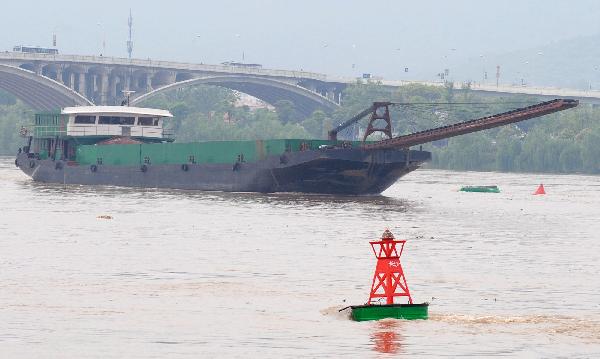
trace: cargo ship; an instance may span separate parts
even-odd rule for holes
[[[390,102],[379,102],[329,132],[329,139],[281,139],[177,143],[165,124],[173,117],[167,110],[122,106],[93,106],[67,107],[56,113],[37,114],[33,126],[21,129],[21,135],[27,139],[26,144],[19,150],[14,164],[35,181],[47,183],[121,186],[147,188],[167,188],[191,190],[239,192],[294,192],[328,194],[363,195],[379,194],[405,175],[418,168],[431,158],[431,153],[410,147],[432,141],[524,120],[576,106],[578,101],[560,99],[501,114],[392,138],[389,106],[395,105]],[[370,114],[371,119],[362,141],[337,140],[337,133]],[[380,131],[389,137],[381,141],[367,141],[367,135]],[[382,122],[386,125],[381,129],[374,124]]]

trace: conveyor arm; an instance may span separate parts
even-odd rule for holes
[[[475,132],[522,121],[542,116],[552,113],[576,107],[579,101],[571,99],[556,99],[550,101],[494,115],[446,126],[418,132],[411,134],[388,139],[373,143],[364,144],[363,149],[405,148],[442,139]]]

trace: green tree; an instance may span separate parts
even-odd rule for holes
[[[574,172],[581,171],[582,167],[582,159],[580,147],[578,143],[572,142],[566,142],[559,156],[560,168],[562,172],[570,173]]]
[[[587,173],[600,173],[600,129],[595,129],[594,131],[590,131],[583,136],[582,145],[581,156],[583,171]]]
[[[294,103],[288,100],[278,100],[274,105],[275,108],[280,120],[284,123],[295,123],[299,122],[300,117],[295,108]]]
[[[19,147],[23,147],[25,140],[20,136],[19,131],[22,126],[26,126],[30,124],[34,115],[32,110],[21,102],[19,100],[13,104],[0,106],[0,155],[11,155],[16,153]]]
[[[495,169],[501,171],[512,171],[516,169],[515,164],[515,160],[521,151],[521,143],[520,138],[521,132],[516,127],[510,126],[506,126],[500,130],[496,136],[496,146],[495,165]]]
[[[331,129],[331,123],[324,111],[316,110],[312,115],[301,122],[302,127],[314,138],[325,138],[327,135],[327,131]]]
[[[452,82],[446,82],[444,85],[444,95],[443,99],[447,102],[453,102],[455,94],[454,87],[454,83]]]

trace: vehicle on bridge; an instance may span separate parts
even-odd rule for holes
[[[13,47],[13,52],[31,53],[42,54],[47,54],[56,55],[60,52],[57,50],[59,49],[53,48],[34,47],[17,45]]]
[[[187,143],[175,143],[165,122],[172,116],[168,111],[124,106],[86,106],[65,108],[60,113],[38,114],[31,129],[22,129],[21,134],[28,139],[27,145],[20,149],[14,164],[35,181],[53,183],[184,189],[215,191],[248,192],[297,192],[360,195],[379,194],[403,176],[416,169],[431,158],[431,152],[409,149],[413,146],[441,139],[500,126],[575,107],[578,101],[559,99],[496,115],[392,138],[389,106],[395,105],[390,102],[377,102],[356,116],[330,131],[328,139],[278,139],[247,141],[214,141]],[[370,119],[363,141],[346,141],[337,139],[338,133],[368,115]],[[382,132],[390,138],[380,141],[368,141],[366,137],[375,132]],[[377,127],[382,120],[386,123],[386,127]]]
[[[259,64],[251,63],[246,63],[231,61],[225,61],[227,62],[222,62],[221,65],[238,67],[245,68],[257,69],[261,69],[263,65]]]

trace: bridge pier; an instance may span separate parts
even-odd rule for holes
[[[38,62],[35,62],[34,65],[34,72],[38,75],[42,75],[43,66],[42,63]]]
[[[56,81],[62,84],[64,84],[63,77],[63,71],[62,66],[57,66],[56,69]]]
[[[327,90],[326,93],[326,98],[327,98],[332,101],[334,100],[334,98],[335,94],[333,90]]]
[[[105,71],[101,71],[100,75],[99,96],[99,104],[102,105],[106,105],[108,100],[109,91],[108,84],[109,80],[108,71],[104,70]]]
[[[76,88],[75,87],[75,74],[73,72],[69,72],[68,75],[68,87],[72,89]]]
[[[344,88],[345,90],[345,85],[339,84],[335,85],[327,88],[325,94],[326,97],[330,100],[340,105],[342,100],[342,95]]]
[[[87,97],[86,84],[86,73],[84,72],[79,72],[77,75],[78,79],[78,83],[77,90],[78,93],[85,97]]]
[[[318,93],[318,91],[316,85],[315,85],[311,83],[310,84],[306,84],[308,85],[304,87],[310,91],[313,92]]]
[[[146,92],[150,92],[154,90],[152,84],[152,74],[150,73],[146,73],[145,76],[145,90]]]
[[[124,78],[125,82],[124,87],[123,89],[127,91],[130,90],[131,90],[132,84],[132,74],[129,74]]]
[[[116,100],[117,96],[117,86],[120,82],[120,78],[116,75],[111,75],[109,81],[109,96],[106,101],[109,102],[113,102]]]
[[[158,88],[175,83],[176,77],[176,73],[173,71],[162,70],[157,72],[156,72],[152,78],[152,85]]]

